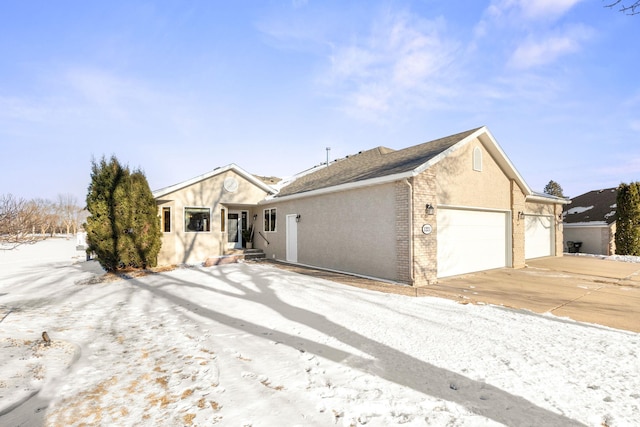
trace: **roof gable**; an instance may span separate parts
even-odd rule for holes
[[[275,198],[298,197],[393,181],[418,175],[444,158],[477,138],[496,161],[505,174],[516,182],[527,198],[546,203],[567,203],[567,201],[548,198],[539,195],[531,190],[493,137],[486,126],[477,128],[400,150],[394,150],[383,147],[379,147],[359,153],[313,171],[302,174],[283,186]]]
[[[296,177],[292,182],[282,188],[276,197],[282,197],[351,184],[360,183],[364,185],[367,181],[388,177],[397,177],[401,175],[414,175],[424,165],[477,131],[483,128],[478,128],[400,150],[395,150],[384,147],[377,147],[332,163],[313,172]]]
[[[579,223],[602,223],[611,224],[616,221],[617,199],[617,187],[587,192],[572,199],[572,204],[569,206],[565,206],[563,214],[563,221],[568,224]]]
[[[174,185],[153,191],[154,198],[158,198],[182,189],[202,181],[226,172],[229,171],[233,171],[261,189],[270,194],[274,194],[275,190],[261,179],[249,173],[235,164],[231,164],[226,166],[217,168],[209,172],[204,174]]]

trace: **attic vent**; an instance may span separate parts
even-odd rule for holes
[[[482,171],[482,151],[479,147],[475,147],[473,153],[473,170],[476,171]]]

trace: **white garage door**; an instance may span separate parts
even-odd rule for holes
[[[553,217],[549,216],[537,216],[529,215],[525,217],[525,259],[535,258],[553,255],[553,248],[552,243],[554,239]]]
[[[507,214],[503,212],[439,208],[437,215],[437,248],[438,277],[444,277],[472,272],[504,267],[510,264],[508,255],[507,234]]]

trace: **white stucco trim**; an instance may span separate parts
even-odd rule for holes
[[[248,181],[270,194],[274,194],[275,190],[235,164],[230,164],[226,166],[217,168],[207,173],[195,177],[183,182],[167,187],[156,190],[152,192],[154,198],[158,199],[159,198],[199,182],[228,171],[233,171]]]

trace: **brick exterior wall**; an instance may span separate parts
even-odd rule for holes
[[[397,181],[395,185],[396,235],[396,272],[398,281],[409,284],[413,284],[411,278],[410,254],[411,234],[409,204],[410,206],[411,186],[404,181]]]
[[[555,256],[563,256],[564,249],[563,226],[562,220],[559,218],[562,218],[563,205],[557,204],[554,207],[554,214],[553,223],[555,223]]]
[[[413,241],[413,261],[414,281],[413,286],[418,287],[437,283],[437,230],[436,211],[431,215],[426,214],[426,204],[429,203],[437,209],[435,173],[431,170],[427,170],[412,179],[413,187],[413,223],[412,230],[414,238]],[[426,236],[422,231],[423,224],[428,224],[432,226],[432,232]]]
[[[511,191],[511,204],[512,210],[511,214],[512,222],[511,226],[512,260],[512,264],[513,268],[521,268],[525,267],[525,222],[524,218],[520,219],[518,213],[521,212],[525,212],[525,196],[520,188],[513,179],[510,181]]]

